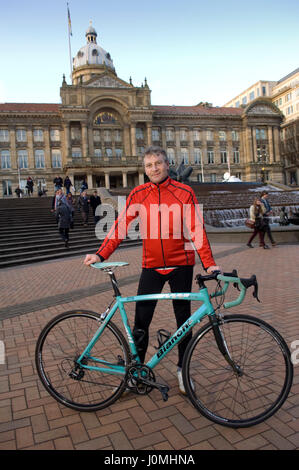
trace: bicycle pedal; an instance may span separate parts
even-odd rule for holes
[[[154,347],[156,350],[160,349],[171,336],[171,333],[168,331],[164,329],[161,329],[157,331],[157,334],[158,346],[154,346]]]

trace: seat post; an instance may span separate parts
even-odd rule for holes
[[[116,297],[121,296],[121,295],[116,278],[115,277],[114,272],[110,271],[108,271],[114,292]]]

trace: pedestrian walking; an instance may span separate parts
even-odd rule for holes
[[[27,179],[26,186],[28,195],[30,196],[33,195],[33,189],[34,183],[31,177],[29,176]]]
[[[98,206],[101,205],[101,199],[97,192],[97,190],[95,190],[91,196],[90,199],[90,205],[92,209],[95,225],[100,220],[100,216],[95,214]]]
[[[15,192],[18,198],[22,197],[23,193],[24,192],[20,189],[19,184],[15,190]]]
[[[286,208],[287,207],[283,206],[280,211],[279,214],[279,225],[284,226],[286,226],[290,224],[290,223],[286,210]]]
[[[59,233],[61,237],[64,242],[66,248],[69,248],[69,230],[71,225],[72,219],[71,209],[70,208],[66,201],[66,199],[60,198],[57,204],[56,212],[56,216],[58,221],[58,225]]]
[[[53,181],[54,185],[54,190],[56,191],[61,188],[63,187],[63,181],[61,177],[57,176],[56,176]]]
[[[64,181],[64,186],[66,189],[66,194],[67,196],[70,192],[70,189],[72,185],[72,183],[69,177],[70,176],[66,176],[65,180]]]
[[[265,230],[272,245],[273,246],[277,245],[273,238],[270,226],[270,222],[269,218],[272,213],[273,215],[273,213],[272,209],[268,200],[268,191],[264,190],[261,194],[261,200],[265,208],[265,212],[263,216],[265,225]]]
[[[88,226],[88,222],[89,212],[90,201],[89,199],[86,191],[83,191],[79,197],[77,207],[78,205],[78,211],[81,212],[82,219],[83,223],[83,226],[86,227]]]
[[[254,248],[251,242],[252,242],[256,235],[259,235],[260,246],[266,249],[270,248],[265,244],[264,240],[265,232],[265,224],[263,216],[265,212],[265,208],[263,204],[259,198],[255,198],[253,205],[250,206],[250,220],[254,221],[255,225],[254,226],[254,230],[248,241],[247,246],[251,248]]]

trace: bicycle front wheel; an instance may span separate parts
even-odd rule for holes
[[[110,405],[120,397],[125,386],[124,374],[111,374],[81,367],[76,362],[87,346],[100,326],[100,316],[95,312],[76,310],[62,313],[50,321],[42,331],[37,342],[36,351],[36,365],[39,376],[45,388],[59,402],[73,409],[81,411],[95,411]],[[88,366],[114,368],[121,366],[126,367],[129,362],[129,347],[121,331],[110,321],[91,350],[91,357],[83,358],[83,364]],[[97,362],[95,358],[102,362]]]
[[[222,318],[218,323],[229,353],[236,366],[239,373],[235,372],[218,349],[211,324],[206,325],[200,329],[189,344],[184,357],[183,370],[183,378],[186,390],[192,403],[204,416],[218,424],[231,427],[248,427],[259,423],[267,419],[279,409],[285,401],[291,388],[293,376],[293,368],[288,347],[279,333],[272,327],[263,321],[254,317],[243,315],[230,315]]]

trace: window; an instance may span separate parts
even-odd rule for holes
[[[60,130],[58,129],[51,129],[50,132],[50,137],[51,141],[55,142],[60,141]]]
[[[75,141],[81,140],[81,128],[77,127],[78,126],[75,126],[71,127],[71,133],[70,131],[71,136],[71,140],[77,140]]]
[[[60,150],[52,150],[52,167],[55,168],[61,168],[62,166],[61,154]]]
[[[43,130],[41,129],[34,129],[33,132],[33,138],[35,142],[43,142],[44,138],[43,134]]]
[[[27,140],[27,134],[25,129],[17,129],[16,134],[16,138],[18,142],[26,142]]]
[[[265,129],[258,129],[257,127],[256,132],[256,139],[259,140],[265,140],[266,138],[266,133]]]
[[[115,150],[115,154],[117,158],[121,158],[122,156],[122,148],[116,148]]]
[[[2,150],[1,153],[1,169],[7,169],[11,168],[10,157],[10,152],[7,150]]]
[[[247,97],[246,96],[242,98],[242,103],[243,105],[247,104]]]
[[[105,151],[107,157],[111,158],[112,156],[112,149],[110,148],[106,148]]]
[[[287,115],[294,113],[293,112],[293,106],[289,106],[287,109]]]
[[[214,140],[213,131],[209,130],[207,130],[207,135],[206,133],[207,141],[212,141]]]
[[[184,164],[188,164],[189,162],[189,156],[188,149],[186,148],[182,148],[181,151],[181,157]]]
[[[0,142],[9,142],[9,131],[6,129],[0,129]]]
[[[193,129],[193,141],[200,141],[200,130],[198,129]]]
[[[104,142],[111,142],[111,131],[106,129],[104,131]]]
[[[72,147],[72,158],[81,158],[82,154],[81,153],[81,148],[79,147]]]
[[[239,135],[238,131],[233,130],[232,133],[232,140],[234,141],[238,141],[239,139]]]
[[[160,139],[160,133],[158,129],[152,129],[152,140],[155,141],[159,141]]]
[[[28,155],[27,150],[20,150],[17,152],[18,156],[18,163],[19,169],[27,169],[28,167]]]
[[[255,96],[254,91],[252,91],[251,93],[250,91],[249,97],[250,101],[254,100]]]
[[[142,128],[138,127],[136,129],[136,139],[139,140],[144,140],[144,133]]]
[[[170,128],[167,128],[166,131],[166,141],[174,141],[174,130]]]
[[[233,152],[233,162],[236,163],[240,163],[239,149],[238,151],[238,149],[234,149]]]
[[[291,100],[292,99],[292,95],[293,94],[289,93],[285,96],[285,102],[287,102]]]
[[[200,149],[194,149],[194,164],[201,164],[201,153]]]
[[[266,96],[266,86],[262,86],[262,96]]]
[[[115,141],[117,142],[121,142],[122,140],[122,135],[121,130],[115,130]]]
[[[197,180],[200,184],[203,180],[202,173],[199,173],[197,176]]]
[[[100,158],[102,156],[102,152],[101,148],[95,148],[94,151],[94,155],[96,158]]]
[[[187,130],[185,129],[180,129],[180,141],[187,141]]]
[[[219,131],[219,140],[222,141],[226,141],[226,132],[224,131]]]
[[[207,153],[208,159],[208,164],[213,164],[214,162],[214,151],[212,149],[208,149]]]
[[[171,165],[175,164],[175,152],[173,148],[167,148],[167,155],[169,162]]]
[[[45,168],[45,162],[44,151],[42,150],[35,150],[35,154],[34,152],[35,158],[35,168]]]
[[[138,146],[137,149],[137,154],[138,156],[142,156],[142,157],[144,156],[145,148],[142,146]]]
[[[3,180],[2,183],[2,188],[3,196],[11,196],[12,194],[12,187],[11,180]]]
[[[240,101],[239,100],[235,103],[235,107],[238,108],[240,107]]]
[[[216,173],[211,173],[210,177],[210,181],[212,182],[216,182],[217,177]]]
[[[226,151],[220,151],[221,161],[222,164],[227,163],[227,155]]]
[[[236,175],[235,176],[239,179],[241,180],[241,172],[236,172]]]
[[[101,140],[100,130],[94,130],[93,132],[93,136],[94,142],[100,142]]]

